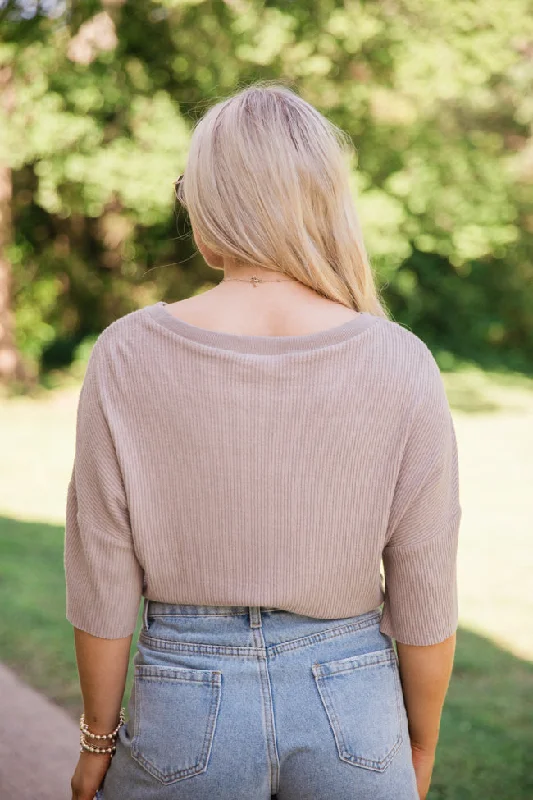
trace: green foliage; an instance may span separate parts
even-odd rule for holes
[[[0,63],[13,69],[14,107],[0,118],[0,159],[14,168],[15,243],[12,247],[19,345],[28,358],[39,361],[56,337],[73,345],[127,311],[165,295],[186,296],[210,279],[210,271],[196,253],[185,221],[174,219],[172,180],[184,167],[191,127],[210,104],[258,78],[279,79],[291,85],[351,135],[357,150],[357,171],[353,179],[368,250],[392,315],[434,344],[467,357],[513,359],[527,369],[533,361],[532,170],[533,21],[528,0],[454,0],[445,5],[435,0],[405,0],[395,3],[317,1],[311,14],[304,0],[265,3],[254,0],[215,4],[202,0],[129,0],[125,6],[111,5],[106,18],[99,3],[84,3],[54,18],[41,9],[23,21],[11,2],[0,13],[4,41],[0,43]],[[101,25],[97,37],[88,35],[95,24]]]

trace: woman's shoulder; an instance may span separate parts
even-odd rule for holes
[[[102,350],[115,344],[129,340],[133,337],[142,335],[146,330],[148,319],[148,309],[152,306],[145,306],[126,313],[109,323],[98,335],[95,342],[95,346]]]
[[[100,374],[107,372],[117,372],[121,364],[129,364],[133,361],[140,361],[146,353],[150,358],[150,337],[146,336],[149,323],[146,306],[126,313],[106,326],[98,335],[92,347],[89,364],[93,370]]]
[[[381,391],[380,396],[388,398],[393,405],[418,406],[443,406],[447,403],[443,378],[435,356],[423,339],[407,327],[389,318],[380,318],[373,327],[374,335],[367,340],[372,352],[367,360],[372,372],[372,385]]]
[[[437,363],[431,350],[424,340],[411,329],[390,318],[378,317],[374,326],[374,338],[375,346],[380,349],[384,357],[392,360],[396,363],[410,363],[414,366],[428,365],[438,369]]]

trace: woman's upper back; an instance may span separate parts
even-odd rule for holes
[[[134,630],[140,593],[168,602],[266,605],[324,618],[350,616],[376,607],[385,599],[382,629],[402,642],[426,645],[450,636],[457,624],[455,559],[460,511],[455,433],[439,370],[430,351],[418,337],[395,322],[362,312],[335,326],[300,335],[269,336],[237,334],[199,327],[170,314],[163,303],[156,303],[117,320],[102,333],[93,349],[79,403],[75,464],[68,494],[65,560],[68,596],[67,615],[72,623],[99,636],[125,636]],[[385,596],[378,569],[383,555],[386,573]]]

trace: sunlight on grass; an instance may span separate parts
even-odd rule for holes
[[[64,519],[67,487],[73,462],[76,412],[79,387],[50,393],[38,401],[25,397],[0,401],[0,440],[3,452],[9,454],[8,458],[0,459],[0,512],[23,520],[63,523]]]
[[[533,593],[530,588],[533,571],[533,550],[531,543],[533,522],[533,381],[524,379],[504,382],[481,372],[444,376],[453,412],[458,440],[461,502],[463,508],[458,565],[460,616],[462,624],[491,638],[517,655],[533,660]],[[494,409],[473,412],[470,404],[474,392]]]

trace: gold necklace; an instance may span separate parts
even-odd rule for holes
[[[256,275],[252,275],[252,277],[247,279],[231,278],[224,277],[220,282],[234,280],[240,281],[251,282],[255,288],[258,283],[267,282],[284,282],[298,280],[293,278],[285,279],[273,279],[269,281],[258,277]]]

